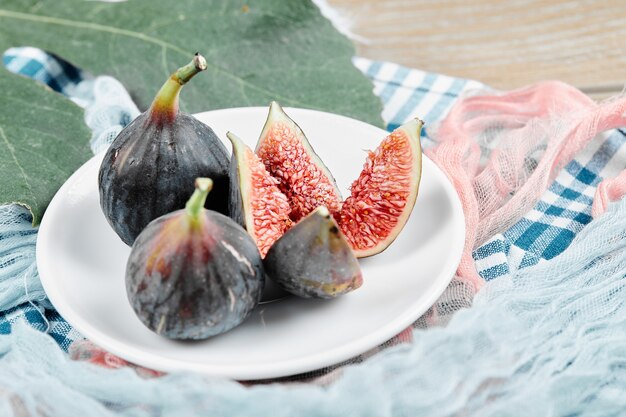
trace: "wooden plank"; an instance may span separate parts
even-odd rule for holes
[[[444,0],[331,0],[327,2],[353,23],[351,30],[360,38],[355,41],[359,56],[399,63],[407,66],[461,77],[477,79],[497,88],[509,89],[546,79],[558,79],[574,85],[596,98],[603,98],[621,92],[626,82],[626,1],[622,0]]]

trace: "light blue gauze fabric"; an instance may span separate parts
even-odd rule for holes
[[[143,379],[128,368],[115,371],[69,360],[49,337],[25,325],[16,326],[12,335],[0,337],[0,385],[5,395],[0,403],[0,415],[23,415],[15,411],[23,408],[34,416],[40,410],[51,416],[251,416],[491,416],[618,416],[626,409],[626,255],[626,200],[611,205],[607,213],[583,229],[566,252],[548,263],[541,263],[488,283],[477,296],[472,308],[459,311],[446,327],[413,332],[414,343],[390,348],[360,364],[345,367],[341,378],[327,387],[311,385],[274,385],[246,387],[232,381],[203,378],[197,375],[173,374],[153,379]]]
[[[72,361],[59,346],[66,348],[72,329],[51,311],[33,265],[36,233],[25,210],[13,206],[0,208],[0,307],[4,313],[0,329],[0,347],[0,416],[131,416],[135,417],[222,416],[476,416],[618,416],[626,410],[626,293],[626,201],[611,204],[607,213],[592,221],[590,217],[578,222],[570,245],[560,255],[534,246],[537,260],[513,265],[500,275],[488,275],[494,263],[523,258],[519,251],[528,240],[506,234],[496,238],[504,249],[474,253],[478,264],[489,280],[477,295],[471,308],[458,311],[446,326],[412,331],[413,342],[390,347],[358,364],[342,367],[335,381],[325,386],[310,384],[274,384],[245,386],[236,382],[186,373],[174,373],[158,378],[142,378],[131,368],[113,370],[78,361]],[[384,118],[392,127],[413,113],[425,114],[428,121],[437,121],[468,82],[365,60],[355,60],[355,64],[375,82],[375,91],[385,102]],[[81,85],[61,85],[57,90],[67,93],[86,108],[86,121],[93,130],[92,147],[95,151],[103,149],[137,111],[120,84],[109,78],[92,78],[83,74]],[[617,134],[590,151],[589,161],[603,160],[602,167],[624,148],[624,137]],[[581,166],[590,166],[587,160],[563,172],[569,190]],[[48,329],[32,325],[39,312],[52,321]],[[551,205],[576,203],[579,210],[588,212],[588,205],[571,199],[564,203],[553,198]],[[25,56],[31,58],[37,51],[15,53],[7,66]],[[561,218],[551,215],[550,221],[534,214],[533,226]],[[543,245],[544,240],[535,239],[532,244]],[[580,189],[577,198],[590,191]],[[453,303],[449,297],[438,303]]]

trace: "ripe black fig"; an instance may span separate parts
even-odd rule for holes
[[[267,274],[271,279],[288,292],[301,297],[310,298],[334,298],[358,288],[362,285],[362,274],[357,260],[351,248],[328,209],[321,206],[301,220],[290,229],[272,245],[264,259],[264,267]]]
[[[131,245],[146,225],[155,218],[184,207],[185,202],[193,190],[192,185],[196,177],[211,177],[216,185],[206,207],[225,214],[228,214],[229,161],[228,152],[211,128],[189,115],[179,111],[179,94],[182,87],[195,75],[206,68],[206,60],[200,55],[196,54],[191,62],[175,71],[161,88],[149,109],[138,117],[120,132],[105,154],[99,174],[100,203],[105,216],[115,231],[126,244]]]
[[[142,232],[133,244],[126,271],[126,287],[130,304],[143,324],[160,335],[175,339],[204,339],[228,331],[242,322],[260,300],[264,283],[264,275],[261,258],[255,243],[246,231],[226,216],[203,208],[207,196],[213,184],[209,178],[199,178],[196,182],[196,189],[185,208],[158,218],[150,223]]]

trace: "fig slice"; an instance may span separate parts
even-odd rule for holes
[[[350,187],[351,195],[344,201],[339,217],[340,227],[358,258],[370,256],[380,253],[390,245],[405,225],[412,211],[418,192],[421,175],[421,160],[422,156],[420,137],[423,122],[416,118],[396,129],[385,138],[375,151],[369,151],[364,167],[358,178]]]
[[[271,246],[292,224],[289,215],[291,210],[287,198],[277,187],[278,181],[268,173],[262,161],[255,155],[253,151],[234,134],[228,131],[227,136],[231,143],[233,152],[230,164],[230,217],[243,226],[252,237],[259,249],[261,256],[265,256]]]
[[[279,181],[278,188],[286,195],[291,207],[291,219],[296,222],[321,205],[326,206],[333,216],[338,216],[341,206],[342,197],[333,177],[330,172],[313,149],[300,127],[286,114],[278,103],[272,101],[270,105],[269,114],[257,144],[255,152],[263,162],[269,173]]]
[[[290,229],[279,239],[270,248],[264,260],[264,268],[268,277],[285,290],[297,296],[308,298],[333,298],[359,288],[362,284],[362,276],[358,261],[349,245],[327,207],[321,206],[302,219]]]

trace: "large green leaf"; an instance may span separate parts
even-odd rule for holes
[[[66,98],[31,80],[9,73],[5,68],[0,68],[0,204],[17,203],[28,207],[33,215],[33,225],[38,224],[45,209],[56,191],[63,183],[91,154],[89,146],[90,131],[83,122],[83,110]]]
[[[105,3],[81,0],[2,0],[0,7],[0,34],[5,44],[34,46],[57,53],[80,67],[97,74],[112,74],[129,88],[139,107],[145,110],[158,88],[172,70],[188,61],[196,50],[206,57],[209,64],[208,72],[197,78],[181,97],[181,109],[190,112],[237,106],[266,105],[273,99],[284,105],[318,109],[351,116],[381,126],[381,102],[372,94],[372,85],[350,62],[355,50],[352,44],[335,30],[309,0],[253,0],[248,3],[235,0],[138,0],[119,3]]]
[[[381,126],[381,104],[372,92],[372,84],[350,63],[354,50],[350,42],[338,33],[311,2],[302,0],[255,0],[248,3],[232,0],[138,0],[121,3],[108,3],[80,0],[3,0],[0,4],[0,50],[13,46],[35,46],[55,53],[95,74],[110,74],[122,81],[142,110],[148,107],[156,92],[172,70],[187,62],[195,51],[203,52],[209,63],[209,70],[194,79],[181,95],[181,109],[188,112],[252,105],[266,105],[273,99],[284,105],[324,110],[357,118]],[[33,214],[33,223],[37,224],[53,194],[63,182],[89,155],[87,144],[88,133],[82,122],[82,111],[69,101],[27,80],[0,70],[0,86],[3,96],[0,102],[0,203],[18,202],[29,207]]]

